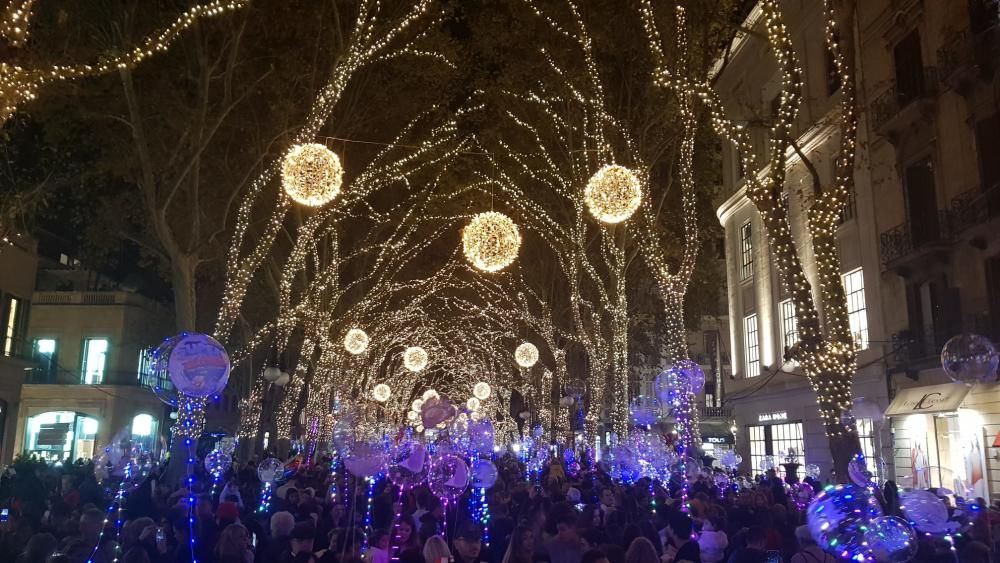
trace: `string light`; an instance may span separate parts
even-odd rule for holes
[[[340,192],[343,179],[343,169],[338,156],[324,145],[316,143],[305,143],[294,146],[285,156],[282,163],[282,186],[286,194],[298,203],[312,207],[323,206],[335,199]]]
[[[521,237],[516,224],[508,217],[502,213],[490,211],[476,215],[462,231],[463,252],[470,263],[478,269],[488,272],[496,272],[508,266],[516,259],[521,242]]]
[[[620,223],[631,217],[639,207],[642,199],[642,191],[640,181],[637,175],[626,167],[611,164],[604,166],[595,173],[588,182],[584,192],[584,199],[590,213],[600,221],[610,224]]]
[[[33,5],[35,0],[11,0],[8,5],[0,22],[0,37],[5,38],[10,47],[16,48],[23,46],[28,37],[30,30],[30,20],[32,15]]]

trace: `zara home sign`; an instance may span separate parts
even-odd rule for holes
[[[777,412],[760,413],[758,416],[758,422],[770,422],[783,421],[788,419],[787,411],[775,411]]]

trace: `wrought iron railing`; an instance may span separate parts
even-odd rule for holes
[[[884,91],[874,99],[871,110],[872,122],[875,128],[879,129],[912,103],[936,95],[938,91],[937,69],[933,67],[924,67],[921,73],[907,79],[903,82],[895,81]]]
[[[902,366],[939,365],[942,348],[949,339],[960,333],[972,333],[982,335],[995,341],[1000,335],[987,315],[963,315],[956,313],[952,319],[939,319],[937,326],[900,331],[892,335],[891,339],[893,354],[893,364]]]
[[[719,418],[724,419],[731,419],[734,415],[733,407],[720,407],[699,405],[699,415],[701,419]]]
[[[950,240],[952,235],[951,216],[950,212],[945,210],[937,210],[937,228],[933,227],[929,222],[922,222],[915,236],[914,229],[909,221],[889,229],[880,234],[880,253],[883,265],[889,263],[930,245],[936,244]]]
[[[173,384],[167,377],[127,370],[105,370],[102,375],[100,385],[110,385],[137,386],[151,389],[157,385],[166,390],[173,390]],[[26,370],[25,384],[89,385],[80,370],[73,370],[61,368],[53,369],[39,366]]]
[[[1000,183],[985,190],[975,189],[964,192],[951,200],[951,222],[955,233],[960,233],[974,226],[982,224],[1000,216]]]

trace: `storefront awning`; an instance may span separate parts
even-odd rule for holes
[[[965,385],[957,384],[942,384],[938,385],[902,389],[892,401],[886,411],[886,416],[897,416],[913,414],[929,414],[956,411],[971,388]]]

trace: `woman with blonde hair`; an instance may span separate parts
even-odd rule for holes
[[[423,555],[425,563],[447,563],[451,558],[451,553],[445,540],[439,535],[435,535],[427,539],[423,549]]]
[[[250,533],[246,527],[238,523],[233,523],[224,528],[220,534],[215,549],[216,557],[216,561],[220,563],[254,563],[254,553],[252,549]]]

